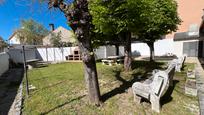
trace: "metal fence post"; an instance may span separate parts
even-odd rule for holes
[[[26,92],[28,98],[29,92],[28,82],[27,71],[27,65],[26,61],[25,50],[24,46],[22,46],[23,51],[23,55],[24,69],[25,74],[26,86]]]

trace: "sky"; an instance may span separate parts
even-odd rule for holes
[[[41,4],[36,0],[3,0],[5,1],[1,4],[0,5],[0,36],[5,40],[7,40],[12,34],[16,29],[20,28],[20,23],[22,19],[32,19],[43,25],[49,30],[49,24],[52,23],[55,25],[55,28],[61,26],[65,28],[70,29],[70,28],[67,24],[66,19],[64,16],[64,14],[57,9],[48,9],[48,6],[46,2]]]

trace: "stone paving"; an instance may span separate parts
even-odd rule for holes
[[[15,109],[12,106],[18,92],[19,86],[21,83],[23,76],[22,78],[23,74],[23,69],[19,68],[14,68],[16,69],[11,69],[6,73],[2,76],[0,78],[0,115],[7,115],[7,114],[11,115],[15,114],[16,115],[16,111],[15,111],[11,109]],[[9,111],[13,111],[14,112],[9,112]]]
[[[197,58],[190,58],[186,61],[189,62],[196,63],[196,85],[198,90],[198,94],[200,109],[200,115],[204,115],[204,72],[203,68],[201,64]]]

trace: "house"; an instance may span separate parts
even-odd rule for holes
[[[31,40],[33,41],[28,43],[27,41],[21,40],[20,40],[18,36],[18,32],[16,31],[9,37],[8,41],[9,39],[9,44],[13,46],[15,46],[16,44],[16,46],[24,44],[25,45],[41,45],[42,44],[42,40],[37,41],[33,40]]]
[[[178,11],[179,15],[182,20],[183,21],[179,27],[179,29],[174,35],[174,53],[178,56],[184,55],[185,54],[190,57],[204,57],[204,48],[203,44],[204,36],[204,15],[203,8],[204,8],[203,4],[203,0],[177,0],[178,4]]]
[[[18,40],[17,33],[18,32],[14,32],[9,38],[8,41],[9,39],[9,44],[12,45],[17,44],[21,44],[21,42],[19,38]]]
[[[57,35],[59,32],[61,37],[61,42],[66,42],[66,43],[70,42],[68,43],[73,43],[77,40],[73,37],[75,36],[73,32],[69,30],[68,30],[61,26],[55,29],[54,30],[54,26],[55,25],[51,24],[50,23],[51,33],[44,37],[43,40],[43,45],[54,45],[52,44],[51,35],[53,34]]]

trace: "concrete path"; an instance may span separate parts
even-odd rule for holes
[[[196,69],[195,67],[196,71],[196,85],[198,90],[198,94],[200,109],[200,115],[204,115],[204,72],[203,68],[201,64],[197,58],[189,58],[188,57],[187,62],[194,63],[196,63]]]
[[[23,69],[18,68],[16,69],[11,69],[6,73],[2,76],[0,78],[0,115],[5,115],[9,114],[9,110],[10,112],[12,108],[12,105],[15,99],[18,92],[19,86],[22,80],[23,76]],[[12,115],[11,113],[10,115]]]

